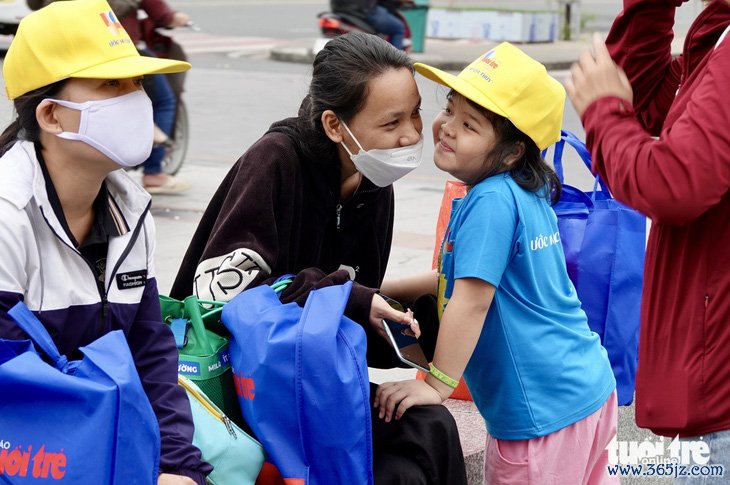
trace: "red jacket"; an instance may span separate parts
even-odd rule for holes
[[[715,48],[717,41],[730,22],[730,5],[724,0],[716,0],[700,14],[688,32],[682,56],[672,60],[670,48],[675,8],[682,0],[625,0],[623,13],[616,19],[607,41],[614,60],[627,72],[634,91],[634,107],[615,97],[602,98],[591,104],[582,117],[596,170],[603,176],[616,198],[646,214],[652,221],[646,256],[636,395],[636,424],[666,436],[694,436],[730,428],[730,192],[730,35]]]

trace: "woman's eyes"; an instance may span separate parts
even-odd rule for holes
[[[104,86],[111,87],[120,87],[121,85],[121,81],[117,79],[109,79],[104,82]],[[139,87],[143,85],[143,79],[144,78],[140,77],[132,80],[134,84]]]

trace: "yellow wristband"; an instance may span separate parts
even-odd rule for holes
[[[430,371],[429,373],[441,382],[446,385],[452,388],[456,388],[459,383],[459,381],[452,378],[445,374],[437,368],[431,363],[429,365]]]

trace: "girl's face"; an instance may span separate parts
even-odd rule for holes
[[[56,98],[76,103],[81,103],[92,100],[101,100],[121,96],[142,89],[142,77],[126,79],[91,79],[71,78],[64,85]],[[64,107],[59,105],[55,105],[62,126],[65,131],[78,132],[81,115],[80,111]]]
[[[478,180],[489,170],[489,154],[498,142],[492,123],[481,112],[475,108],[462,96],[455,93],[447,102],[446,107],[437,115],[432,126],[435,145],[434,160],[437,167],[468,184]]]
[[[389,149],[413,145],[420,140],[423,126],[420,114],[421,98],[413,74],[407,69],[392,69],[369,81],[367,88],[367,96],[363,108],[346,124],[365,150],[376,149]],[[359,149],[352,137],[343,129],[342,134],[344,142],[352,153],[358,153]]]

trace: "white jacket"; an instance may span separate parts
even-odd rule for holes
[[[28,338],[6,312],[22,298],[50,332],[61,354],[69,355],[112,330],[123,329],[143,385],[158,418],[162,443],[160,471],[195,476],[200,469],[208,466],[201,462],[199,452],[192,444],[193,429],[189,403],[183,389],[177,385],[177,351],[171,331],[161,320],[158,292],[154,272],[155,229],[149,210],[152,197],[123,170],[114,171],[106,177],[110,209],[121,236],[109,238],[105,277],[105,294],[100,294],[92,268],[74,247],[50,204],[42,171],[36,156],[34,143],[20,140],[0,158],[0,305],[0,338],[11,339]]]

